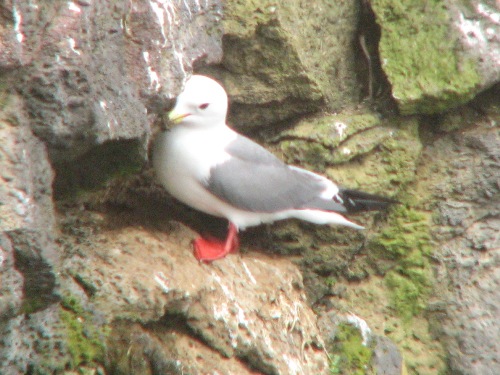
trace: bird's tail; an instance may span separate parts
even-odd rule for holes
[[[355,190],[347,189],[340,189],[338,195],[342,198],[344,207],[345,206],[348,213],[355,213],[365,211],[382,210],[388,207],[393,204],[398,204],[399,202],[393,199],[377,195],[367,193]]]

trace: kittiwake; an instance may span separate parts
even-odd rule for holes
[[[363,227],[345,218],[343,214],[383,209],[396,202],[391,199],[348,189],[341,188],[325,177],[298,167],[288,165],[261,146],[246,137],[239,134],[226,125],[226,116],[228,108],[228,97],[223,87],[213,79],[200,75],[193,75],[186,83],[184,89],[177,98],[174,109],[169,113],[169,118],[175,125],[172,129],[161,132],[155,142],[152,159],[155,172],[159,181],[173,197],[194,208],[214,216],[225,218],[230,222],[225,242],[200,237],[194,241],[194,254],[198,260],[207,262],[222,258],[239,248],[238,231],[249,227],[284,219],[295,218],[318,224],[337,224],[359,229]]]

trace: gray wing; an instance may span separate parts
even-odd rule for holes
[[[240,209],[255,212],[275,212],[290,209],[312,208],[342,212],[346,210],[342,205],[331,200],[326,200],[319,197],[326,187],[324,181],[310,173],[288,166],[264,148],[245,137],[240,136],[226,147],[226,151],[233,157],[229,160],[211,169],[209,178],[205,185],[208,190],[221,199]]]
[[[232,156],[241,160],[252,162],[253,164],[266,165],[286,166],[286,164],[270,152],[258,144],[246,137],[238,135],[236,139],[225,148],[225,151]]]

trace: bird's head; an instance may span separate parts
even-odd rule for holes
[[[224,125],[226,117],[228,105],[228,98],[224,89],[219,83],[208,77],[200,75],[193,75],[188,80],[185,85],[184,89],[177,98],[176,105],[169,114],[169,120],[174,123],[190,126],[209,127]]]

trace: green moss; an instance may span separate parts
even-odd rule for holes
[[[40,296],[33,296],[29,298],[24,299],[20,309],[21,313],[26,314],[31,314],[41,310],[47,306],[47,301],[44,300],[44,296],[42,295],[38,295]]]
[[[286,161],[325,174],[341,185],[383,195],[394,196],[416,179],[416,166],[422,147],[418,132],[418,123],[415,118],[405,119],[397,128],[392,124],[381,126],[381,119],[370,113],[349,116],[337,115],[305,120],[292,129],[285,132],[277,141],[280,151],[284,153]],[[352,263],[353,256],[363,242],[364,234],[360,232],[327,226],[315,226],[307,227],[307,224],[300,224],[310,235],[306,244],[303,240],[305,236],[299,229],[294,237],[303,239],[293,242],[302,246],[300,252],[303,256],[301,263],[303,268],[322,276],[341,275],[348,280],[358,281],[368,276],[371,260],[368,258]],[[404,268],[408,263],[421,268],[426,260],[420,252],[411,253],[398,245],[399,237],[391,233],[390,224],[385,237],[379,238],[388,249],[378,256],[386,261],[375,260],[380,269],[384,268],[381,274],[393,269],[397,265]],[[335,155],[346,145],[360,144],[357,148],[351,147],[357,162],[337,164]],[[406,221],[415,222],[414,213],[408,211]],[[342,135],[338,131],[336,124],[344,124]],[[405,257],[392,255],[403,250]],[[323,286],[328,286],[326,282],[322,281]],[[378,134],[382,134],[384,138],[379,138]],[[393,231],[400,230],[396,226]],[[413,229],[418,232],[418,227]]]
[[[244,91],[244,95],[234,95],[247,104],[264,104],[258,117],[275,122],[287,119],[294,115],[315,112],[326,103],[334,110],[357,101],[359,94],[359,85],[356,79],[354,55],[349,37],[339,37],[339,35],[355,36],[356,22],[359,6],[354,2],[325,2],[318,6],[305,6],[300,1],[280,2],[265,0],[236,1],[224,2],[223,36],[223,59],[221,63],[224,67],[223,81],[233,94],[238,90]],[[269,104],[279,102],[280,106],[273,106],[271,115],[266,114]],[[338,23],[339,18],[346,22]]]
[[[338,326],[331,352],[330,369],[330,374],[342,374],[363,375],[369,373],[369,367],[373,352],[371,348],[363,344],[363,339],[361,334],[357,328],[347,323],[343,323]]]
[[[295,102],[296,107],[303,105],[312,106],[306,112],[304,107],[301,113],[314,111],[318,108],[322,100],[323,96],[314,77],[304,70],[296,48],[293,44],[291,36],[282,26],[274,11],[263,8],[251,9],[252,5],[245,2],[227,2],[224,24],[225,35],[223,44],[224,54],[222,64],[235,75],[225,76],[226,86],[233,87],[244,84],[246,102],[261,104],[284,99],[288,97],[304,99],[305,103]],[[248,14],[249,11],[253,12],[251,16],[242,20],[240,14]],[[262,87],[263,81],[267,84],[272,84],[273,89]],[[276,8],[274,4],[269,4],[269,8]],[[259,76],[255,76],[255,72],[259,72]],[[237,83],[229,81],[237,79]],[[245,76],[244,82],[240,79]]]
[[[84,310],[78,299],[74,296],[70,295],[65,295],[61,301],[61,308],[60,317],[66,328],[66,340],[71,359],[71,368],[76,368],[82,365],[97,364],[102,364],[104,361],[105,348],[104,339],[107,333],[103,327],[95,325],[92,321],[92,316]]]
[[[427,216],[421,212],[402,206],[395,208],[389,222],[389,226],[380,232],[375,241],[375,245],[384,252],[384,257],[396,260],[407,260],[414,259],[415,253],[424,254],[429,254],[431,249],[430,242],[429,225]],[[418,264],[407,264],[410,265],[420,265]]]
[[[381,153],[381,161],[383,164],[387,179],[385,181],[395,185],[401,185],[413,181],[415,178],[415,153],[411,150],[407,150],[408,143],[403,141],[394,139],[390,139],[384,143],[382,152]],[[418,150],[419,152],[421,147],[420,146]]]
[[[240,73],[235,78],[241,87],[241,75],[247,76],[245,80],[257,78],[244,95],[253,97],[252,93],[259,93],[253,100],[262,102],[263,98],[268,102],[283,98],[301,98],[292,104],[299,107],[305,98],[311,110],[303,109],[302,113],[314,111],[326,96],[336,103],[345,102],[348,98],[357,97],[358,87],[351,64],[345,64],[345,58],[353,58],[348,53],[351,48],[345,46],[344,39],[338,37],[338,23],[332,21],[342,18],[356,19],[357,6],[347,3],[342,5],[325,3],[320,7],[308,7],[306,12],[298,1],[280,2],[265,0],[235,0],[224,3],[224,17],[223,21],[224,35],[223,43],[224,51],[223,64],[228,71]],[[272,88],[259,89],[259,82],[269,84]],[[356,28],[353,23],[342,25],[342,31],[347,32],[345,27]],[[348,91],[353,95],[340,95]],[[331,63],[337,59],[338,63]]]
[[[80,303],[76,296],[74,296],[69,294],[64,296],[61,300],[61,305],[66,311],[70,311],[78,315],[82,315],[84,312],[83,308]]]
[[[326,277],[325,279],[325,283],[328,287],[332,287],[337,283],[337,279],[334,277],[333,277],[329,276],[331,277]]]
[[[371,241],[370,246],[377,256],[394,261],[395,266],[385,275],[386,284],[390,291],[391,305],[402,318],[407,321],[412,317],[420,313],[425,306],[431,284],[431,273],[428,258],[432,250],[430,234],[429,218],[427,214],[399,205],[393,212],[387,227],[381,231],[377,237]]]
[[[9,85],[6,79],[6,75],[0,75],[0,110],[4,110],[9,103],[11,96],[8,90]]]
[[[402,275],[396,271],[391,271],[386,276],[386,284],[391,291],[391,305],[403,319],[404,321],[408,322],[414,316],[419,314],[425,306],[425,299],[422,294],[427,291],[422,289],[422,285]]]
[[[291,139],[322,143],[325,147],[334,148],[351,136],[357,133],[371,129],[381,125],[381,119],[377,114],[371,113],[345,113],[347,114],[329,115],[305,119],[289,130],[285,131],[280,134],[280,138]]]
[[[379,46],[381,59],[384,63],[383,68],[392,85],[393,95],[398,102],[401,112],[405,114],[424,113],[428,114],[437,113],[464,103],[472,98],[476,93],[480,77],[472,61],[463,59],[458,54],[458,38],[453,32],[445,1],[439,0],[422,1],[418,0],[403,1],[399,0],[372,0],[371,4],[382,29],[382,34]]]
[[[272,3],[264,4],[260,1],[232,1],[224,3],[224,30],[225,34],[244,36],[250,36],[257,26],[259,24],[268,23],[270,19],[275,17],[273,9],[276,6]]]
[[[332,375],[340,375],[341,373],[341,359],[342,359],[340,355],[334,355],[329,357],[329,374]]]
[[[332,153],[331,150],[327,148],[323,145],[317,142],[313,142],[298,140],[290,140],[288,141],[283,141],[280,145],[281,151],[287,155],[293,156],[296,164],[300,159],[300,163],[305,166],[312,167],[317,171],[320,172],[324,171],[325,165],[333,163]]]
[[[386,138],[373,142],[375,146],[372,152],[365,154],[357,155],[353,153],[356,162],[337,164],[327,168],[326,175],[342,186],[400,199],[397,195],[416,179],[416,167],[422,148],[422,144],[418,135],[418,122],[413,118],[401,120],[399,128],[389,127],[380,127],[386,134]],[[367,130],[351,137],[352,141],[358,138],[365,142],[364,138],[367,134]]]
[[[324,116],[306,119],[293,128],[280,134],[280,150],[285,156],[287,162],[300,164],[318,171],[323,171],[327,165],[332,165],[346,162],[352,159],[369,153],[385,140],[390,137],[395,128],[389,128],[381,126],[381,119],[375,113],[348,113],[348,114]]]

